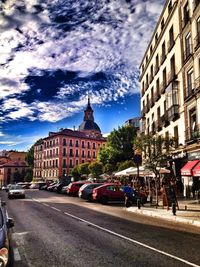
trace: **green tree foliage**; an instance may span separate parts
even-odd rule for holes
[[[90,163],[89,168],[90,173],[92,174],[94,178],[99,178],[99,174],[100,176],[103,172],[103,164],[100,162],[96,162],[98,161]]]
[[[115,171],[115,166],[112,164],[108,163],[104,165],[103,168],[103,172],[108,174],[112,174],[113,171]]]
[[[134,155],[133,146],[134,140],[136,136],[136,131],[134,127],[129,125],[130,126],[123,126],[118,128],[118,130],[114,129],[110,134],[108,137],[108,140],[106,148],[100,150],[99,153],[98,158],[104,165],[108,163],[112,164],[116,168],[117,163],[123,162],[127,160],[132,160],[132,159]]]
[[[37,145],[42,144],[43,140],[44,139],[40,139],[36,141],[27,152],[25,158],[26,161],[29,167],[33,168],[34,164],[34,146]]]
[[[78,171],[81,176],[84,175],[88,176],[89,172],[89,167],[88,169],[89,163],[83,163],[79,165],[78,166]]]
[[[81,177],[81,173],[80,175],[78,166],[76,166],[72,169],[71,173],[73,177],[75,180],[79,180]]]
[[[126,160],[128,161],[120,162],[118,165],[118,171],[120,171],[126,169],[130,167],[133,167],[134,165],[134,164],[133,160]]]
[[[20,170],[15,170],[15,171],[12,176],[13,176],[12,179],[14,183],[22,182],[22,180],[23,182],[22,177],[19,171]]]
[[[27,182],[31,182],[33,178],[33,172],[32,168],[28,168],[25,170],[25,174],[24,181]]]
[[[150,135],[140,135],[135,139],[134,144],[135,149],[140,149],[143,154],[143,163],[146,167],[154,172],[157,177],[159,174],[159,168],[164,167],[166,167],[167,161],[168,160],[175,141],[174,138],[165,138],[161,136],[155,135],[154,136]]]

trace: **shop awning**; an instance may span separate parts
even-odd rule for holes
[[[194,176],[198,177],[199,176],[200,178],[200,161],[193,169],[192,171],[193,175]]]
[[[185,164],[181,170],[181,175],[184,176],[193,176],[193,169],[199,162],[200,164],[199,160],[192,160],[194,161],[189,161]]]

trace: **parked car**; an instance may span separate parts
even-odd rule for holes
[[[47,187],[47,191],[53,192],[53,190],[55,187],[56,186],[60,183],[57,181],[53,183],[52,183]]]
[[[81,198],[86,199],[90,201],[92,201],[92,195],[93,189],[102,185],[104,184],[102,183],[93,183],[89,184],[85,184],[81,186],[79,190],[78,195]]]
[[[62,188],[65,186],[69,185],[71,181],[61,181],[63,182],[59,182],[58,185],[57,183],[53,189],[54,192],[61,193]]]
[[[124,201],[125,197],[124,195],[123,186],[116,184],[112,183],[108,183],[94,189],[93,190],[92,199],[95,201],[97,201],[103,204],[106,204],[111,201]]]
[[[8,192],[8,197],[9,199],[14,198],[25,198],[25,191],[21,186],[21,185],[14,184],[10,186]]]
[[[63,194],[67,194],[67,192],[68,184],[67,186],[63,186],[61,190],[62,195]]]
[[[13,250],[12,248],[11,229],[14,225],[14,223],[13,219],[9,218],[8,215],[5,204],[5,202],[0,202],[0,266],[13,266],[14,262]]]
[[[78,192],[80,188],[82,185],[92,183],[89,181],[75,181],[77,182],[72,182],[68,185],[67,190],[67,194],[70,195],[78,196]]]

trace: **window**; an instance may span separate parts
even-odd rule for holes
[[[184,28],[189,21],[189,6],[188,2],[187,2],[184,7],[183,10],[183,26]]]
[[[66,156],[66,148],[63,148],[63,156]]]
[[[66,139],[63,139],[63,145],[66,146]]]
[[[155,44],[157,44],[158,38],[158,33],[156,33],[155,38]]]
[[[88,151],[88,158],[90,158],[90,151]]]
[[[79,161],[77,159],[76,162],[76,166],[79,165]]]
[[[73,143],[71,139],[70,142],[70,146],[73,146]]]
[[[72,158],[73,154],[73,149],[70,149],[70,155]]]
[[[168,51],[170,51],[174,44],[174,33],[173,26],[172,26],[169,31],[169,38],[168,47]]]
[[[78,148],[76,151],[76,157],[80,156],[79,155],[78,152]]]
[[[93,149],[97,148],[96,147],[95,143],[93,143]]]
[[[88,148],[90,148],[90,143],[88,141]]]
[[[174,129],[174,134],[175,144],[175,148],[177,148],[179,143],[179,139],[178,126],[175,126]]]
[[[187,72],[187,84],[186,97],[190,95],[191,95],[193,88],[193,83],[194,79],[193,68],[191,69]]]
[[[63,168],[66,168],[66,159],[63,159]]]
[[[165,41],[162,45],[162,49],[161,62],[162,64],[164,62],[166,55]]]
[[[185,47],[184,60],[186,60],[192,53],[192,44],[191,33],[188,33],[186,37],[185,38]]]
[[[161,22],[161,30],[163,30],[165,24],[164,23],[164,17]]]
[[[168,5],[168,14],[170,14],[172,9],[172,1],[170,1]]]
[[[199,17],[196,22],[196,28],[197,34],[195,38],[195,48],[197,48],[199,46],[200,42],[200,17]]]
[[[79,143],[77,139],[76,141],[76,147],[80,146],[79,145]]]
[[[85,146],[84,141],[82,141],[82,148],[86,147]]]
[[[150,54],[152,54],[153,50],[152,45],[150,47]]]

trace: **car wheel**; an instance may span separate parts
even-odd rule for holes
[[[92,194],[88,195],[88,201],[91,202],[93,201]]]
[[[103,196],[100,200],[100,204],[101,202],[104,206],[105,205],[108,203],[108,198],[104,196],[104,198]]]

